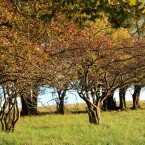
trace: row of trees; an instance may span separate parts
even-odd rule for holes
[[[64,0],[60,2],[52,0],[49,4],[46,0],[32,1],[18,0],[8,0],[1,2],[0,7],[1,12],[0,29],[0,82],[3,92],[1,96],[2,100],[1,117],[2,130],[9,131],[14,131],[14,127],[19,118],[19,111],[17,102],[17,98],[21,96],[22,104],[22,114],[31,111],[34,115],[36,112],[37,98],[40,86],[45,86],[56,89],[58,93],[60,101],[60,110],[63,114],[63,101],[67,90],[71,89],[76,90],[81,98],[86,102],[90,123],[99,124],[101,123],[100,112],[101,105],[105,99],[112,95],[117,88],[120,88],[120,95],[123,101],[125,89],[131,85],[143,87],[144,85],[144,64],[145,54],[143,38],[144,22],[141,17],[144,12],[144,2],[134,1],[103,1],[96,2],[88,1],[89,2],[73,1],[69,2]],[[137,37],[132,37],[124,24],[127,24],[126,20],[132,21],[132,29],[136,28]],[[115,29],[111,27],[115,25],[114,24],[121,28]],[[111,14],[115,11],[117,11],[117,17]],[[127,15],[126,19],[121,15],[125,12]],[[27,105],[29,109],[24,111],[23,106],[25,109]],[[129,32],[133,32],[131,28]],[[103,92],[99,92],[101,88]],[[110,11],[104,11],[108,9]]]

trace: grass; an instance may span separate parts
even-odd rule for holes
[[[0,132],[0,145],[145,145],[145,129],[144,131],[145,125],[145,109],[139,110],[132,110],[121,112],[101,112],[102,120],[102,125],[98,126],[89,124],[87,114],[83,113],[84,114],[68,114],[64,115],[47,114],[39,116],[31,117],[22,117],[18,122],[14,133],[10,133]]]

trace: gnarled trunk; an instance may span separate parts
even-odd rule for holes
[[[12,92],[11,90],[3,88],[4,96],[4,100],[3,100],[4,102],[2,108],[1,107],[0,117],[2,128],[2,130],[8,132],[12,131],[13,133],[15,126],[15,125],[19,118],[19,111],[17,99],[17,95],[16,91]]]
[[[133,104],[132,109],[134,109],[141,108],[140,101],[140,96],[141,86],[137,85],[135,85],[134,88],[134,92],[132,96],[133,98]]]
[[[86,101],[88,109],[87,108],[89,118],[89,122],[92,124],[97,124],[97,125],[101,124],[100,110],[101,108],[100,109],[101,105],[101,102],[99,101],[98,100],[94,106],[91,105],[93,104],[91,104],[87,101]]]
[[[9,102],[5,102],[3,108],[3,110],[1,112],[1,118],[2,130],[8,132],[12,131],[13,133],[15,126],[15,125],[19,118],[19,113],[18,104],[16,100],[14,104],[13,103],[8,101]],[[8,110],[5,109],[8,107]]]
[[[126,110],[126,99],[125,101],[126,88],[119,88],[119,92],[120,104],[120,109],[122,110]]]

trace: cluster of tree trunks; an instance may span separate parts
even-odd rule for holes
[[[16,90],[15,89],[15,85],[13,84],[8,84],[4,86],[2,86],[2,88],[4,97],[3,98],[3,103],[1,107],[0,114],[0,119],[3,132],[4,131],[9,132],[14,131],[15,125],[19,118],[19,114],[18,101],[17,102],[18,95]]]
[[[115,109],[125,110],[127,109],[126,102],[126,97],[125,99],[127,88],[125,87],[123,88],[119,88],[119,107],[117,107],[116,102],[113,97],[114,92],[113,94],[112,92],[112,95],[111,95],[103,101],[103,105],[102,106],[103,110],[117,110]],[[131,109],[136,109],[141,108],[140,101],[140,92],[142,87],[139,85],[135,85],[134,88],[134,93],[132,95],[133,101],[133,105]]]
[[[0,114],[1,116],[1,120],[2,130],[8,132],[12,131],[13,133],[15,126],[15,125],[19,118],[19,110],[17,101],[17,97],[12,99],[10,97],[6,99],[4,103],[3,107]]]
[[[141,108],[140,101],[140,96],[141,88],[143,88],[139,85],[134,85],[134,93],[132,95],[133,101],[133,105],[131,109],[136,109]],[[121,110],[126,110],[127,109],[125,97],[127,89],[128,88],[120,88],[119,91],[120,107]]]
[[[32,97],[24,97],[22,94],[21,96],[21,101],[22,107],[21,114],[22,116],[29,115],[37,115],[38,111],[37,113],[37,97],[36,96]]]

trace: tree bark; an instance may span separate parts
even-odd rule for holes
[[[28,100],[28,98],[25,98],[22,94],[21,96],[21,103],[22,107],[21,114],[23,116],[27,116],[29,114],[29,110],[28,103],[26,103]]]
[[[101,107],[100,109],[101,103],[102,102],[98,101],[97,100],[96,105],[93,106],[87,101],[86,101],[88,109],[87,112],[88,110],[89,121],[91,124],[95,124],[100,125],[101,123],[100,111]]]
[[[125,101],[126,88],[119,88],[119,92],[120,104],[120,109],[122,110],[126,110],[126,99]]]
[[[38,114],[37,109],[37,102],[39,91],[39,87],[36,85],[34,85],[28,88],[23,92],[27,92],[28,93],[23,93],[21,96],[21,102],[22,106],[21,115],[25,116],[32,115],[36,115]]]
[[[37,109],[37,97],[35,96],[33,96],[31,100],[30,114],[31,115],[37,115],[38,114]]]
[[[60,114],[64,114],[65,113],[64,106],[64,97],[61,97],[60,99],[59,108],[59,112]]]
[[[21,100],[22,106],[21,115],[24,116],[33,115],[37,115],[37,97],[36,96],[30,97],[24,97],[22,94],[21,96]]]
[[[61,90],[57,91],[59,99],[59,101],[57,109],[59,109],[56,111],[60,114],[64,115],[65,113],[64,100],[64,99],[66,95],[66,90]]]
[[[106,98],[103,102],[102,108],[104,111],[108,111],[108,107],[107,102],[108,102]]]
[[[3,86],[4,100],[3,100],[4,102],[0,112],[0,117],[2,118],[0,118],[2,129],[3,131],[10,132],[14,132],[15,125],[16,123],[19,119],[19,110],[18,106],[17,97],[18,96],[15,90],[12,91],[7,88],[4,88]],[[11,96],[10,94],[11,92]]]
[[[103,108],[105,111],[110,110],[116,110],[117,106],[116,108],[116,102],[115,102],[113,97],[114,93],[114,91],[111,95],[106,98],[103,102]]]
[[[141,86],[137,85],[135,85],[134,88],[134,92],[132,96],[133,98],[133,104],[132,109],[136,109],[141,108],[140,101],[140,96]]]

